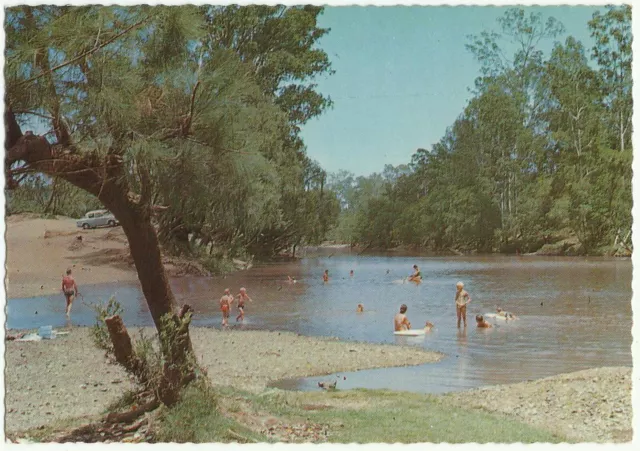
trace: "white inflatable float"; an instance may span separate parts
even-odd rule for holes
[[[496,313],[487,313],[483,315],[486,318],[490,318],[499,320],[503,320],[505,321],[509,319],[506,316],[500,315]]]
[[[393,284],[402,284],[411,283],[418,284],[422,283],[422,279],[418,280],[410,280],[407,278],[403,279],[397,279],[392,281]]]
[[[410,330],[394,331],[394,335],[411,336],[418,336],[426,334],[424,329],[413,329],[415,330]]]

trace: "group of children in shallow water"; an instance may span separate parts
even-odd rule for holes
[[[463,282],[457,282],[456,287],[455,302],[457,318],[457,327],[460,328],[461,321],[466,329],[467,326],[467,305],[471,302],[471,298],[468,292],[464,288]],[[402,303],[399,313],[394,316],[394,331],[411,330],[411,325],[406,315],[407,306]],[[413,265],[413,272],[406,280],[413,282],[420,283],[422,279],[421,271],[417,265]],[[492,328],[492,324],[486,321],[483,315],[479,314],[476,317],[476,323],[478,328]],[[506,320],[518,319],[513,314],[505,311],[501,308],[497,306],[496,315],[502,317]],[[364,304],[357,304],[356,313],[364,313]],[[424,327],[427,332],[434,327],[433,323],[427,321]],[[329,273],[326,269],[323,274],[323,280],[325,283],[329,281]],[[355,275],[352,269],[349,274],[351,278]],[[387,270],[387,274],[391,271]]]
[[[231,294],[230,289],[226,288],[224,294],[219,301],[222,314],[222,325],[227,326],[230,313],[231,307],[236,298]],[[237,306],[239,313],[236,318],[236,322],[244,320],[245,301],[253,302],[251,298],[249,297],[245,288],[240,288],[240,292],[237,296]]]
[[[457,318],[457,327],[460,328],[461,321],[466,329],[467,326],[467,305],[472,301],[469,293],[465,290],[463,282],[457,282],[456,287],[455,302]],[[220,307],[222,314],[222,325],[227,326],[231,307],[236,298],[231,293],[227,287],[220,301]],[[394,316],[394,331],[411,330],[411,325],[406,315],[408,307],[402,303],[399,313]],[[236,318],[236,321],[244,321],[244,310],[246,301],[253,302],[251,298],[249,297],[245,288],[241,288],[237,298],[237,306],[239,313]],[[496,307],[496,315],[502,317],[506,320],[512,320],[517,319],[514,314],[504,311],[501,307]],[[413,265],[413,273],[407,280],[420,283],[422,279],[421,273],[417,265]],[[484,319],[483,315],[478,314],[476,317],[477,328],[490,328],[494,327]],[[427,321],[424,327],[426,332],[430,331],[434,327],[433,323]],[[364,304],[357,304],[356,313],[364,313]],[[325,270],[322,277],[326,284],[329,280],[329,271]],[[288,283],[293,284],[298,283],[296,279],[288,276]],[[351,278],[355,275],[352,269],[349,274]]]
[[[467,327],[467,318],[466,314],[467,306],[471,301],[469,294],[464,288],[464,284],[459,281],[456,285],[455,303],[457,316],[457,327],[460,328],[461,320],[465,328]],[[394,330],[398,331],[408,330],[412,327],[406,315],[407,307],[404,303],[400,308],[400,312],[394,316]],[[513,320],[518,318],[511,313],[505,311],[500,307],[496,307],[496,315],[502,317],[506,320]],[[490,328],[494,326],[486,321],[483,315],[479,314],[476,317],[476,324],[478,328]],[[429,331],[434,327],[432,323],[427,322],[425,326],[425,331]],[[417,267],[414,264],[414,269]]]

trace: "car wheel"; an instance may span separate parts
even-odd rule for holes
[[[86,230],[90,228],[89,224],[88,223],[84,223],[82,226],[82,228]]]
[[[108,226],[110,227],[114,227],[116,226],[116,222],[113,220],[109,220],[108,222]]]

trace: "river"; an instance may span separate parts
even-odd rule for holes
[[[416,346],[442,352],[445,356],[440,363],[409,367],[361,371],[342,375],[341,388],[390,388],[421,392],[437,393],[488,385],[517,382],[599,366],[631,366],[632,317],[631,296],[632,265],[630,259],[478,256],[474,257],[406,257],[337,255],[304,259],[298,262],[266,265],[225,277],[200,278],[188,277],[171,280],[179,303],[190,303],[195,309],[194,325],[220,327],[220,316],[217,301],[227,286],[235,293],[244,285],[255,302],[248,304],[246,324],[237,326],[231,317],[232,327],[289,330],[305,335],[330,336],[348,340]],[[71,320],[72,325],[92,325],[96,319],[90,304],[103,301],[114,295],[123,306],[125,324],[141,326],[153,323],[138,286],[95,285],[81,288],[82,297],[75,302]],[[7,327],[13,329],[33,328],[43,325],[65,326],[64,299],[59,295],[24,299],[9,299],[7,305]],[[398,337],[393,335],[392,319],[402,302],[408,305],[407,315],[414,326],[422,326],[427,320],[435,324],[434,330],[423,337]],[[453,299],[456,281],[463,281],[472,298],[468,311],[468,328],[457,329]],[[505,323],[495,320],[493,329],[475,329],[475,314],[495,311],[496,304],[518,315],[519,320]],[[291,389],[313,389],[320,378],[278,381],[274,386]],[[424,279],[420,286],[400,280],[409,274],[414,263],[420,266]],[[330,281],[324,284],[321,277],[324,269],[329,269]],[[286,284],[287,274],[299,280],[295,285]],[[359,315],[355,310],[358,303],[364,304],[365,312]]]

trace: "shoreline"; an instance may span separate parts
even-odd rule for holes
[[[418,365],[435,362],[442,358],[442,354],[420,348],[341,341],[331,338],[302,336],[292,332],[219,330],[205,327],[191,327],[190,332],[196,356],[200,364],[205,368],[214,386],[232,386],[256,393],[265,390],[270,382],[289,377],[305,377],[376,368]],[[107,361],[103,352],[93,346],[89,327],[77,327],[71,329],[69,334],[50,340],[31,342],[6,341],[5,400],[5,423],[7,432],[14,432],[51,423],[69,417],[97,415],[133,385],[127,373],[117,365]],[[130,328],[129,333],[134,340],[142,329],[150,337],[153,328]]]
[[[270,382],[292,377],[306,377],[376,368],[419,365],[437,362],[443,355],[422,348],[341,341],[336,339],[302,336],[291,332],[219,330],[193,326],[190,330],[196,355],[215,387],[235,387],[256,394],[285,390],[267,387]],[[32,428],[57,424],[62,420],[82,417],[89,418],[103,414],[107,406],[133,387],[132,381],[122,368],[106,359],[103,352],[93,346],[87,326],[71,329],[69,335],[38,342],[6,342],[6,376],[5,425],[7,433],[15,433]],[[523,422],[581,442],[623,442],[632,440],[631,367],[599,367],[512,384],[491,385],[457,392],[429,395],[443,405],[483,411]],[[129,334],[135,339],[141,329],[132,327]],[[154,329],[143,328],[147,336]]]

